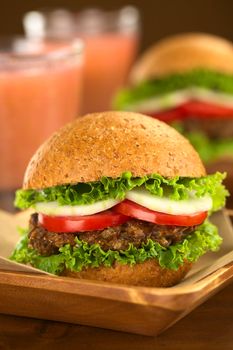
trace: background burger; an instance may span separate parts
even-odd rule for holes
[[[29,229],[21,239],[12,255],[12,259],[55,274],[127,284],[163,287],[174,285],[180,281],[199,257],[209,250],[215,251],[221,243],[217,230],[207,219],[208,213],[217,210],[223,206],[227,192],[221,182],[224,176],[219,173],[207,176],[200,158],[188,141],[175,130],[163,122],[138,114],[127,112],[106,112],[82,117],[64,127],[40,147],[30,162],[26,171],[22,190],[17,191],[16,204],[20,209],[33,208],[35,212],[30,218]]]
[[[119,94],[115,102],[117,109],[137,111],[160,119],[177,127],[192,143],[207,166],[208,171],[225,170],[229,173],[227,185],[233,194],[233,44],[225,39],[210,35],[198,33],[173,36],[160,41],[151,48],[138,60],[131,73],[130,77],[131,87]]]

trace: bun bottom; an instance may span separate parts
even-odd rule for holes
[[[74,272],[67,270],[63,273],[63,275],[75,278],[103,281],[107,282],[131,285],[137,286],[154,287],[170,287],[180,282],[188,272],[193,264],[186,262],[176,270],[166,269],[168,268],[162,268],[159,264],[155,259],[149,259],[142,263],[139,263],[132,266],[128,265],[124,265],[119,263],[115,263],[112,267],[107,267],[103,266],[96,268],[88,268],[79,272]]]

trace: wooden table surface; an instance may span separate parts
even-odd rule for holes
[[[63,349],[86,349],[90,350],[94,349],[113,350],[118,349],[123,350],[136,349],[134,350],[143,349],[147,350],[154,349],[191,350],[195,349],[202,350],[214,350],[218,349],[229,350],[233,350],[233,283],[199,307],[194,311],[158,337],[149,337],[130,334],[89,327],[49,321],[3,315],[0,315],[0,350],[5,350],[12,349],[16,350],[21,349],[39,350],[54,349],[58,350]]]

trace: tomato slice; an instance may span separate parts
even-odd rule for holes
[[[209,103],[198,101],[190,101],[175,108],[159,112],[143,112],[143,113],[152,117],[168,123],[172,123],[174,121],[178,121],[190,116],[203,118],[214,117],[218,118],[231,117],[233,118],[233,108],[221,106],[216,104]]]
[[[207,217],[207,212],[203,212],[197,213],[190,215],[174,215],[153,211],[133,202],[129,201],[130,200],[126,200],[116,205],[113,209],[117,212],[137,219],[150,222],[161,225],[189,226],[198,225],[202,223]]]
[[[92,230],[100,230],[105,228],[119,225],[124,223],[130,219],[126,215],[110,210],[108,210],[97,214],[86,216],[72,216],[68,217],[54,216],[50,216],[39,213],[38,217],[38,221],[40,225],[47,229],[48,231],[60,233],[65,232],[82,232]]]
[[[210,117],[233,117],[233,108],[221,106],[216,104],[209,103],[198,101],[190,101],[180,106],[180,113],[186,116],[191,116]]]
[[[159,112],[143,112],[143,114],[150,116],[159,120],[163,121],[167,123],[171,123],[174,121],[180,120],[184,118],[184,112],[180,106],[175,108]]]

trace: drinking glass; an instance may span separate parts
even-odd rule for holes
[[[83,57],[83,43],[79,40],[67,41],[37,40],[18,37],[0,40],[0,128],[1,132],[0,147],[0,207],[9,210],[13,210],[13,198],[15,189],[21,187],[25,168],[31,157],[42,142],[46,139],[56,130],[66,123],[74,119],[80,111],[80,105],[82,85]]]
[[[116,11],[105,11],[98,9],[87,9],[77,13],[72,13],[66,10],[62,10],[31,12],[27,13],[24,18],[24,26],[27,37],[51,37],[60,38],[75,37],[82,38],[85,44],[84,88],[83,92],[82,113],[95,112],[111,109],[113,97],[120,88],[125,85],[128,73],[135,58],[138,48],[140,33],[140,18],[138,10],[135,7],[129,6]]]

